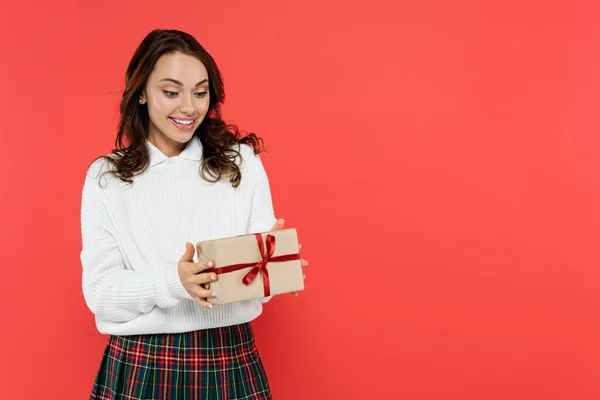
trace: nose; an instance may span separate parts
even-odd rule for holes
[[[179,105],[180,112],[184,113],[185,114],[193,114],[194,110],[193,106],[193,102],[190,95],[182,95],[181,98],[180,107]]]

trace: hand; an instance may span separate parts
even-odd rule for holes
[[[282,230],[284,227],[285,220],[283,219],[278,219],[271,229],[272,230]],[[301,264],[303,268],[308,265],[308,261],[304,259],[301,259]],[[298,292],[294,291],[294,292],[289,293],[294,296],[298,296]],[[305,274],[303,274],[303,278],[306,278]],[[300,243],[299,248],[303,247]]]
[[[206,308],[213,308],[213,304],[207,301],[207,298],[213,298],[215,297],[210,290],[205,289],[203,285],[217,280],[217,274],[213,272],[211,273],[203,273],[201,272],[213,267],[215,263],[211,260],[206,260],[195,263],[193,259],[195,252],[195,248],[189,241],[186,245],[186,250],[184,254],[181,258],[178,264],[178,271],[180,279],[185,289],[192,297],[196,298],[200,305]]]

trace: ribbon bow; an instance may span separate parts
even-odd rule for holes
[[[242,281],[246,285],[248,285],[255,279],[259,272],[263,271],[263,278],[265,290],[265,296],[270,296],[270,285],[267,264],[270,261],[275,249],[275,237],[272,235],[267,235],[266,246],[266,250],[262,239],[262,235],[256,233],[257,242],[262,259],[260,262],[256,263],[252,269],[245,275]]]

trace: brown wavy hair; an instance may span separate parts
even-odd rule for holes
[[[134,53],[126,71],[125,86],[120,105],[120,118],[119,127],[115,142],[115,146],[110,155],[101,156],[96,159],[107,159],[112,168],[103,173],[109,173],[123,181],[132,184],[134,176],[141,174],[148,168],[150,160],[149,151],[146,145],[149,123],[148,108],[137,102],[158,59],[165,54],[180,53],[196,57],[202,62],[208,71],[209,91],[209,109],[201,124],[194,133],[202,143],[203,153],[199,174],[210,183],[228,177],[234,188],[240,185],[242,173],[234,160],[242,155],[234,148],[237,143],[251,145],[256,155],[264,150],[263,140],[252,133],[241,136],[239,129],[234,125],[225,123],[221,116],[221,106],[225,99],[223,79],[214,59],[190,34],[176,30],[153,30],[143,40]]]

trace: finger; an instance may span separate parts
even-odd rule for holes
[[[197,274],[208,269],[212,268],[216,265],[215,264],[213,260],[203,260],[197,263],[194,263],[193,270],[194,273]]]
[[[184,255],[181,257],[180,261],[183,262],[193,262],[193,258],[195,253],[195,249],[193,245],[190,242],[186,243],[186,247]]]
[[[272,230],[279,230],[283,229],[285,221],[284,219],[278,219],[271,229]]]
[[[308,265],[308,261],[304,259],[301,259],[301,263],[302,267],[304,267]]]
[[[198,298],[197,300],[200,305],[205,308],[211,309],[213,308],[213,304],[209,302],[202,298]]]
[[[204,288],[204,287],[200,285],[196,285],[192,290],[196,298],[204,299],[209,298],[214,298],[216,297],[212,291],[212,290]]]
[[[217,280],[218,280],[218,276],[215,272],[211,272],[209,273],[205,273],[195,274],[190,277],[188,281],[189,283],[198,285],[202,285],[213,282]]]
[[[298,296],[298,292],[296,291],[289,293],[293,296]]]

